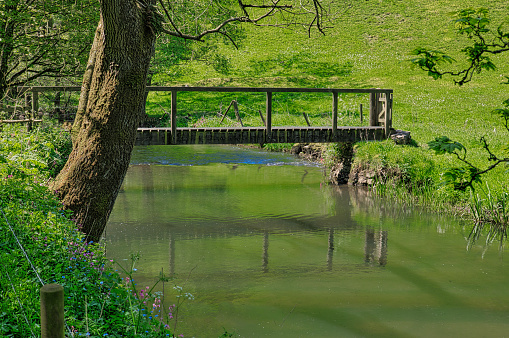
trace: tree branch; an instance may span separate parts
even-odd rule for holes
[[[284,24],[272,23],[261,24],[262,21],[279,13],[287,12],[293,15],[300,14],[292,12],[294,6],[290,4],[280,4],[280,0],[271,0],[271,3],[258,5],[254,4],[245,4],[242,0],[238,0],[238,7],[243,15],[233,16],[225,19],[214,27],[208,29],[204,28],[201,32],[194,34],[184,32],[174,19],[171,13],[172,9],[169,4],[165,5],[162,0],[158,0],[168,22],[170,28],[163,28],[162,32],[168,35],[189,40],[202,41],[205,36],[213,34],[220,34],[226,37],[236,46],[235,42],[228,32],[226,27],[234,23],[249,23],[258,26],[283,27],[287,27],[292,24],[297,23],[286,21]],[[314,15],[309,25],[307,24],[310,36],[312,27],[316,27],[324,35],[324,28],[321,18],[325,16],[324,9],[318,0],[313,0],[313,11],[306,11]],[[247,9],[261,10],[265,10],[264,13],[260,13],[257,17],[253,18]]]

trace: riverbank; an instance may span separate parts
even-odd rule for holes
[[[486,223],[504,227],[508,225],[509,212],[506,206],[509,200],[507,192],[502,191],[496,192],[490,190],[490,180],[475,186],[478,190],[477,194],[473,194],[470,190],[463,191],[455,190],[452,185],[445,184],[443,176],[445,172],[451,164],[451,157],[439,157],[426,147],[419,146],[414,140],[402,144],[399,140],[394,138],[381,142],[364,142],[356,144],[295,144],[289,152],[307,160],[321,163],[327,167],[327,179],[332,185],[340,185],[345,184],[357,186],[368,186],[376,195],[388,198],[399,204],[421,206],[437,212],[448,213],[478,223]],[[503,178],[503,168],[498,168],[499,178]]]
[[[2,126],[0,133],[0,296],[0,336],[5,337],[37,337],[40,333],[39,290],[44,284],[56,283],[64,286],[66,334],[72,337],[82,336],[99,337],[109,336],[120,337],[167,337],[173,332],[168,327],[170,309],[154,308],[159,298],[148,290],[139,290],[133,280],[135,259],[131,265],[125,266],[106,259],[103,245],[96,243],[86,243],[71,215],[63,211],[60,203],[48,189],[46,183],[57,174],[64,164],[71,147],[69,134],[56,125],[47,122],[27,134],[25,126]]]

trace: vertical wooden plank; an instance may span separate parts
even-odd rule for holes
[[[369,126],[379,126],[378,115],[379,97],[379,93],[370,93],[370,105],[369,122]]]
[[[38,91],[34,90],[32,92],[32,111],[34,115],[34,117],[36,116],[39,110],[38,95]]]
[[[159,130],[158,135],[158,143],[156,143],[160,145],[164,145],[166,144],[165,137],[166,131],[164,130]]]
[[[150,145],[158,145],[159,137],[159,130],[156,129],[151,132]]]
[[[176,120],[177,106],[177,91],[172,89],[171,94],[171,126],[172,140],[172,144],[176,144],[177,137],[176,132],[177,124]]]
[[[28,91],[25,94],[25,102],[24,113],[28,116],[25,116],[25,120],[28,120],[27,125],[27,132],[30,132],[32,129],[32,123],[30,119],[32,118],[32,103],[31,96]]]
[[[332,126],[333,132],[334,134],[337,132],[337,128],[338,110],[338,92],[334,91],[333,94],[333,121]]]
[[[360,115],[360,122],[362,125],[363,119],[363,107],[362,102],[359,107]]]
[[[271,134],[272,120],[271,122],[272,114],[272,92],[267,92],[266,95],[266,133],[267,141],[270,142]]]
[[[25,101],[24,108],[24,112],[31,110],[31,95],[29,91],[27,91],[24,93]]]
[[[385,93],[386,97],[386,110],[385,115],[386,113],[385,120],[385,136],[387,139],[390,135],[390,134],[392,127],[392,112],[393,98],[393,94],[389,91]]]

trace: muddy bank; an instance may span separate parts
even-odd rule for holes
[[[393,170],[385,168],[373,168],[368,165],[360,165],[362,164],[353,165],[355,154],[355,148],[353,143],[339,143],[335,145],[334,154],[329,155],[330,159],[327,159],[328,146],[323,144],[309,144],[297,143],[291,148],[290,152],[306,160],[321,163],[327,166],[329,170],[328,179],[331,184],[338,185],[346,184],[364,186],[369,186],[380,180],[384,181],[391,177],[402,177],[401,172],[396,172]],[[397,144],[413,144],[409,132],[397,130],[391,135],[391,139]]]

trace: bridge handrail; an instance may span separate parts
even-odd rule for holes
[[[335,93],[393,93],[393,89],[367,88],[299,88],[267,87],[216,87],[194,86],[146,86],[147,91],[170,91],[174,90],[181,91],[196,91],[219,92],[296,92]],[[33,92],[58,91],[81,91],[81,86],[21,86],[17,88],[19,93],[23,93],[29,91]]]
[[[176,136],[177,91],[188,92],[192,91],[201,92],[243,92],[266,93],[266,126],[267,134],[270,135],[272,124],[272,94],[284,92],[301,93],[332,93],[333,98],[332,107],[333,116],[332,123],[333,132],[337,133],[338,97],[338,93],[359,93],[370,94],[369,125],[374,126],[384,125],[385,129],[385,134],[388,138],[392,125],[392,103],[393,89],[367,88],[289,88],[267,87],[204,87],[200,86],[196,87],[188,86],[147,86],[145,91],[162,91],[171,92],[171,123],[172,135]],[[48,91],[81,91],[81,87],[77,86],[36,86],[28,87],[18,87],[18,93],[32,92],[31,102],[33,111],[38,112],[38,93]]]

